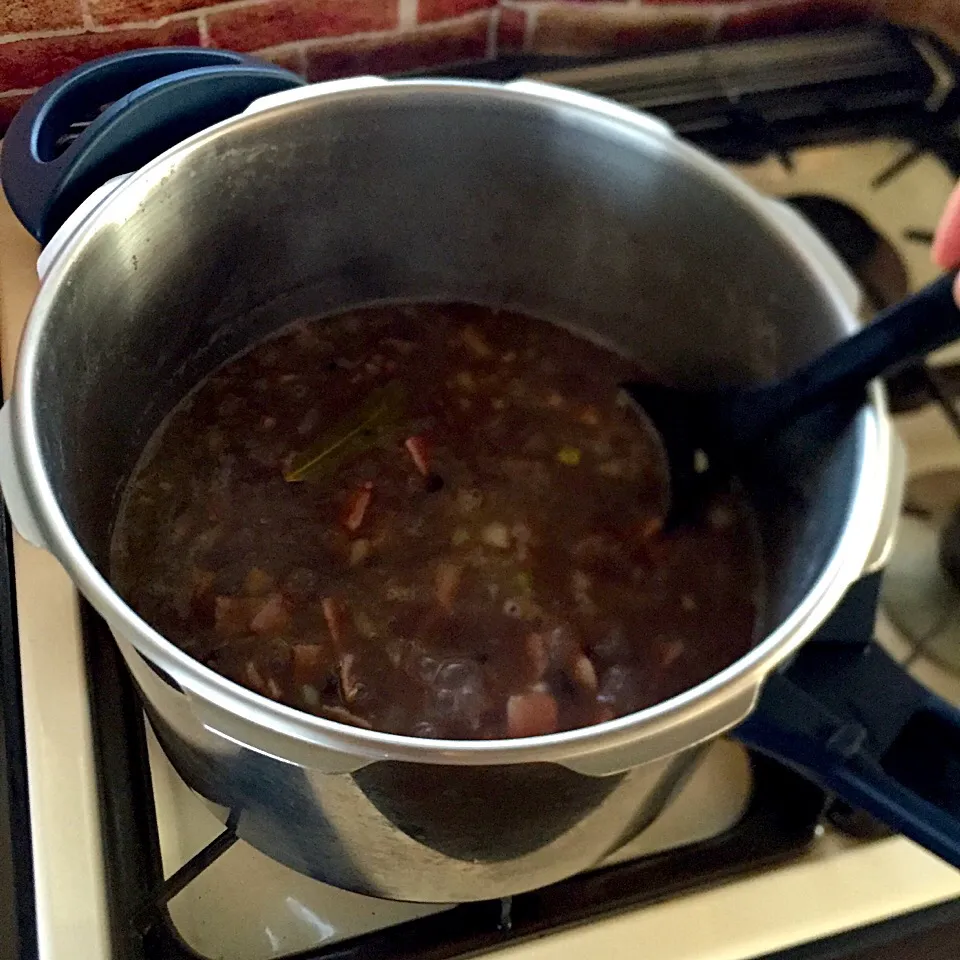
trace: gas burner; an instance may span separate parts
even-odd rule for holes
[[[858,281],[864,297],[863,310],[865,319],[904,299],[911,291],[910,277],[905,258],[888,238],[862,213],[845,201],[818,194],[794,194],[783,198],[812,224],[833,247]],[[890,409],[896,414],[918,409],[931,399],[931,384],[925,364],[918,362],[886,378]],[[896,162],[872,182],[875,187],[889,183],[907,168],[901,162]],[[924,231],[908,230],[904,234],[918,237]],[[913,151],[911,163],[923,156]]]
[[[936,223],[955,182],[954,174],[942,157],[905,138],[877,137],[858,140],[842,139],[834,143],[818,143],[792,149],[790,168],[769,154],[762,162],[734,164],[738,173],[754,186],[791,204],[830,242],[859,284],[863,295],[861,319],[865,322],[881,310],[935,279],[937,273],[929,249]],[[927,364],[914,364],[886,379],[890,406],[894,414],[916,411],[934,399],[949,398],[954,392],[952,372],[960,357],[956,346],[938,352]],[[943,367],[944,379],[937,376]]]
[[[920,653],[946,667],[960,673],[960,469],[944,469],[916,475],[909,480],[896,547],[885,574],[881,598],[884,612],[916,654]]]
[[[814,194],[787,195],[784,199],[807,219],[831,244],[859,281],[869,306],[874,311],[879,311],[904,299],[910,291],[910,280],[904,260],[893,245],[864,215],[847,203],[831,197]]]

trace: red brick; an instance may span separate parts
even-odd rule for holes
[[[31,93],[20,93],[16,94],[0,94],[0,133],[4,132],[13,118],[20,108],[30,97]]]
[[[436,21],[458,17],[475,11],[492,7],[496,5],[496,0],[418,0],[418,22],[425,22]]]
[[[513,53],[523,51],[525,47],[528,14],[525,10],[514,8],[501,8],[499,16],[499,22],[497,28],[497,53]]]
[[[960,50],[960,4],[955,0],[879,0],[879,6],[883,14],[893,21],[907,25],[937,32],[946,39],[950,41]]]
[[[743,9],[732,11],[726,16],[719,29],[719,38],[725,40],[739,40],[757,38],[786,33],[808,31],[862,22],[875,14],[875,6],[872,0],[771,0]]]
[[[304,74],[304,60],[302,52],[298,46],[291,48],[282,48],[274,50],[257,51],[256,55],[277,65],[298,74]]]
[[[603,53],[622,50],[636,52],[695,46],[713,40],[715,32],[715,8],[689,4],[667,8],[626,6],[620,3],[559,3],[538,7],[529,49],[537,53],[555,55]]]
[[[413,70],[422,67],[485,59],[489,16],[481,15],[476,17],[450,22],[436,28],[432,27],[384,38],[364,38],[332,44],[318,44],[306,50],[308,79],[313,81],[371,73],[385,75]]]
[[[78,27],[82,25],[82,15],[79,0],[0,0],[0,35],[7,34]]]
[[[387,30],[397,24],[397,0],[268,0],[256,5],[223,10],[209,15],[208,25],[211,42],[216,46],[238,50],[255,50],[297,40]]]
[[[89,0],[90,13],[98,24],[118,24],[148,21],[210,5],[213,0]]]
[[[154,29],[136,29],[28,39],[0,44],[0,90],[31,88],[43,84],[86,61],[112,53],[140,47],[168,45],[197,45],[200,39],[195,21],[180,21]]]

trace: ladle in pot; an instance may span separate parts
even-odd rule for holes
[[[696,516],[706,492],[735,472],[758,447],[803,416],[835,403],[855,401],[872,380],[945,345],[960,336],[960,312],[953,296],[955,273],[944,276],[902,302],[882,312],[872,323],[794,372],[777,381],[756,386],[695,390],[636,380],[621,385],[627,399],[649,418],[661,439],[669,477],[670,501],[667,519],[668,526]]]

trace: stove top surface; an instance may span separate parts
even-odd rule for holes
[[[538,935],[664,898],[803,854],[818,833],[824,796],[805,781],[724,741],[713,744],[695,776],[654,825],[599,870],[511,901],[444,907],[388,903],[329,888],[280,866],[236,839],[224,817],[183,786],[150,734],[118,653],[99,617],[81,604],[83,670],[89,682],[89,737],[81,730],[76,749],[93,754],[77,766],[96,773],[96,792],[75,798],[78,810],[98,806],[105,857],[92,873],[94,884],[102,881],[112,952],[90,954],[145,960],[308,958],[453,957],[527,941]],[[934,226],[960,168],[955,65],[937,45],[883,29],[748,44],[571,69],[567,64],[491,64],[502,78],[515,71],[590,89],[657,112],[692,140],[716,153],[761,190],[789,200],[834,243],[861,284],[864,316],[934,278],[928,252]],[[27,803],[16,642],[2,649],[0,680],[5,689],[0,760],[0,888],[33,889],[25,848]],[[960,350],[950,347],[891,388],[913,453],[935,435],[940,450],[960,445],[930,401],[945,400]],[[880,636],[902,659],[915,658],[920,671],[930,666],[881,614]],[[13,597],[0,570],[0,630],[5,639],[16,636]],[[35,926],[30,904],[10,899],[13,927],[28,932]],[[17,575],[22,594],[38,558],[18,549]],[[25,670],[33,676],[37,630],[29,625],[20,642],[32,644]],[[9,374],[13,335],[4,330],[5,372]],[[0,908],[0,960],[8,942]],[[41,875],[37,898],[57,885]],[[55,788],[55,776],[44,778],[45,793]],[[27,678],[25,689],[36,692],[39,680]],[[960,693],[946,681],[947,696]]]

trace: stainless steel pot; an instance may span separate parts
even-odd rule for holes
[[[74,215],[46,256],[50,265],[22,341],[12,399],[0,413],[0,480],[18,531],[53,552],[114,633],[163,747],[187,784],[238,818],[239,835],[279,861],[335,885],[385,897],[429,902],[497,897],[547,884],[595,864],[647,824],[695,763],[699,746],[748,717],[767,679],[815,632],[854,581],[883,564],[899,505],[900,482],[891,430],[879,388],[853,418],[836,413],[806,422],[770,453],[753,491],[762,517],[769,597],[754,649],[733,666],[670,702],[595,727],[524,740],[477,742],[430,741],[366,731],[300,713],[236,686],[193,660],[143,622],[111,588],[107,578],[108,543],[119,493],[147,437],[184,391],[246,346],[292,319],[384,300],[469,300],[569,322],[640,357],[662,377],[687,381],[754,381],[792,368],[855,329],[855,317],[823,265],[762,197],[653,119],[598,99],[539,84],[377,80],[367,78],[279,93],[173,147]],[[24,170],[21,157],[3,172],[8,193]]]

